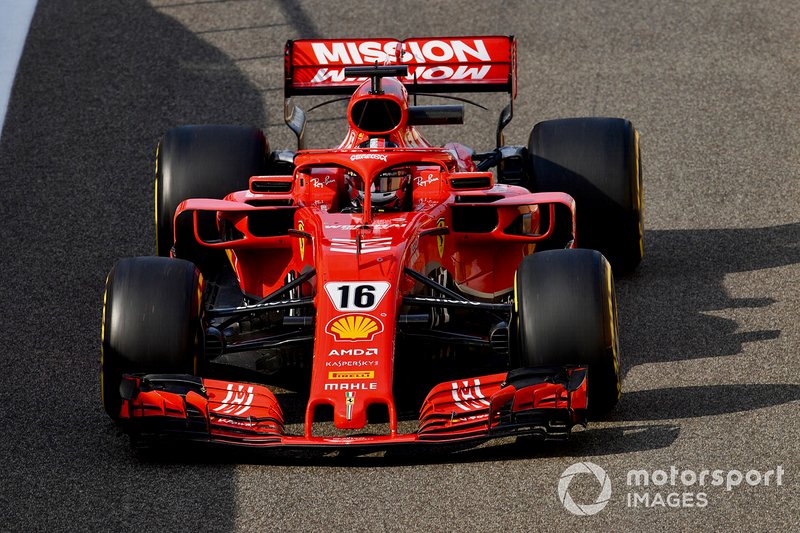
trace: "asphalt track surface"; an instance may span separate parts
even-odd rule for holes
[[[800,381],[800,63],[800,13],[795,2],[469,2],[183,1],[40,0],[22,57],[0,145],[0,233],[2,237],[0,301],[5,326],[0,351],[0,530],[228,531],[237,530],[639,530],[797,530]],[[519,41],[519,97],[507,140],[522,145],[536,120],[566,116],[599,115],[629,117],[641,132],[646,205],[646,259],[635,275],[618,281],[625,379],[623,399],[610,420],[592,425],[566,445],[502,443],[462,454],[395,459],[378,457],[263,460],[232,455],[154,462],[140,461],[101,411],[97,378],[102,290],[105,276],[118,257],[153,254],[152,193],[153,150],[161,134],[173,124],[236,123],[265,126],[274,147],[293,148],[291,133],[282,125],[282,45],[287,38],[330,36],[389,36],[485,34],[515,34]],[[700,492],[698,486],[627,487],[626,474],[630,469],[767,470],[783,467],[781,486],[703,487],[709,505],[701,508],[628,507],[628,492]],[[605,468],[614,489],[607,507],[594,516],[574,517],[561,504],[555,487],[564,469],[585,460]],[[479,148],[492,147],[495,117],[470,110],[467,125],[433,133],[434,140],[456,139]],[[321,112],[310,126],[312,147],[337,144],[344,132],[340,107]],[[581,475],[568,488],[576,502],[591,503],[601,488],[591,475]]]

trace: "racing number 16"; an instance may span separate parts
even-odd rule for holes
[[[375,303],[375,292],[376,288],[372,285],[355,285],[351,300],[351,285],[342,285],[337,289],[341,296],[339,304],[339,308],[344,309],[354,308],[361,309],[368,309],[374,307]]]
[[[329,297],[331,302],[338,311],[349,311],[366,312],[374,310],[380,303],[390,288],[390,283],[383,281],[360,281],[342,282],[329,282],[325,284],[325,289]]]

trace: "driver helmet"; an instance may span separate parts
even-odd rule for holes
[[[397,167],[380,173],[373,180],[371,188],[371,202],[373,207],[380,210],[401,210],[411,182],[411,173],[409,167]],[[360,176],[354,173],[348,173],[347,180],[352,204],[359,208],[363,206],[364,194],[364,181]]]

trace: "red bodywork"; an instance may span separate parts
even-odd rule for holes
[[[518,262],[551,234],[555,212],[557,204],[569,208],[574,236],[574,199],[563,193],[531,194],[527,189],[495,183],[492,172],[477,172],[469,149],[458,144],[432,148],[409,122],[409,100],[405,85],[396,78],[384,78],[380,95],[370,92],[370,80],[357,82],[348,110],[367,100],[391,101],[400,108],[400,120],[379,135],[397,146],[390,148],[358,148],[376,133],[360,129],[351,115],[347,138],[335,149],[298,151],[293,176],[253,176],[248,190],[231,193],[224,200],[188,199],[177,208],[176,218],[193,212],[196,240],[207,247],[225,249],[243,292],[261,299],[280,289],[288,277],[315,272],[300,288],[300,296],[313,299],[314,338],[310,393],[305,413],[304,434],[287,435],[281,408],[275,395],[263,385],[195,378],[189,385],[171,377],[133,376],[126,378],[121,421],[134,431],[174,432],[196,439],[252,445],[338,446],[347,445],[374,446],[423,442],[449,442],[531,432],[563,437],[573,425],[586,422],[586,369],[563,369],[561,382],[554,371],[539,380],[513,380],[507,373],[470,377],[440,384],[431,391],[421,407],[417,432],[399,434],[394,384],[395,359],[406,355],[395,351],[396,331],[405,309],[404,295],[422,294],[420,284],[405,273],[408,269],[425,275],[436,269],[446,269],[459,292],[481,302],[510,302]],[[380,50],[380,59],[391,64],[397,50],[418,51],[420,83],[436,81],[436,86],[470,83],[513,92],[515,84],[515,44],[512,38],[467,38],[460,46],[451,39],[399,41],[386,40],[366,41],[296,41],[287,47],[287,92],[336,87],[353,91],[353,81],[337,75],[320,75],[312,53],[319,52],[338,68],[353,61],[357,50]],[[384,170],[400,165],[412,168],[411,208],[398,212],[382,212],[371,205],[370,183]],[[388,410],[390,431],[387,435],[314,436],[314,415],[320,405],[332,406],[335,427],[356,432],[367,424],[367,406],[380,403]],[[367,185],[362,212],[346,212],[351,200],[345,182],[347,172],[358,174]],[[224,239],[204,241],[198,229],[198,212],[214,212]],[[478,79],[444,79],[444,74],[458,72],[459,66],[467,66]],[[422,64],[425,57],[445,57],[454,64]],[[491,227],[472,227],[469,220],[488,219]],[[523,219],[525,231],[514,230]],[[467,54],[465,65],[456,61]],[[475,55],[489,60],[476,63]]]

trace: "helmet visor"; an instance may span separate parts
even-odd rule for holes
[[[372,184],[371,192],[377,192],[381,193],[397,191],[403,187],[409,182],[410,175],[407,169],[397,169],[383,172],[374,178]]]

